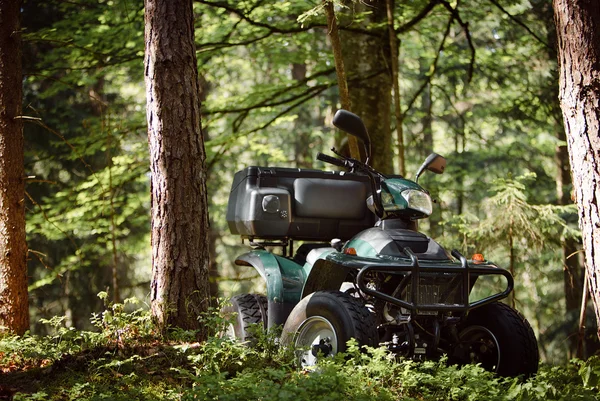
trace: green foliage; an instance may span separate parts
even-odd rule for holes
[[[481,253],[499,266],[511,270],[515,278],[515,300],[517,309],[526,315],[538,333],[547,332],[546,337],[540,339],[543,352],[548,352],[546,357],[551,360],[564,358],[565,334],[560,327],[564,324],[564,303],[561,292],[563,288],[563,258],[561,244],[565,238],[579,238],[579,233],[571,223],[576,219],[577,208],[573,205],[563,206],[548,204],[533,204],[531,187],[535,185],[536,174],[528,173],[521,176],[496,179],[489,186],[488,197],[483,199],[479,216],[469,212],[454,216],[445,223],[444,227],[450,232],[456,233],[451,242],[444,238],[448,247],[461,249],[465,254]],[[503,288],[505,284],[489,278],[479,278],[471,299],[479,299]]]
[[[415,171],[425,153],[434,150],[446,156],[449,162],[445,176],[423,176],[422,183],[440,200],[433,221],[420,223],[424,232],[467,254],[484,251],[487,257],[505,268],[509,263],[509,232],[513,233],[516,258],[518,305],[542,337],[546,360],[567,360],[564,303],[561,240],[574,234],[576,218],[573,207],[557,207],[555,148],[563,143],[556,136],[561,124],[555,100],[556,58],[543,41],[552,36],[548,1],[508,1],[503,12],[488,1],[448,2],[457,11],[454,16],[439,2],[423,20],[408,29],[406,25],[430,2],[417,0],[396,5],[394,22],[400,38],[400,81],[408,171]],[[27,219],[32,326],[33,333],[55,335],[60,328],[67,339],[75,328],[100,329],[111,338],[133,335],[123,311],[111,310],[100,315],[103,305],[94,294],[112,287],[112,269],[116,270],[122,298],[147,296],[150,278],[149,189],[143,72],[143,5],[125,0],[61,2],[25,0],[23,5],[24,49],[24,96],[26,163],[27,179]],[[321,2],[201,1],[194,1],[197,54],[202,90],[203,133],[206,138],[212,254],[220,291],[226,295],[259,286],[256,273],[234,265],[231,260],[248,249],[228,233],[225,213],[233,172],[249,165],[312,167],[316,151],[325,151],[335,140],[329,121],[338,101],[336,81]],[[346,30],[361,30],[368,38],[377,27],[366,24],[365,13],[357,13],[350,1],[345,8],[336,0],[336,12],[348,22],[339,24],[343,41]],[[205,350],[224,365],[235,364],[228,351],[219,355],[219,347],[233,347],[217,340]],[[61,328],[36,323],[42,318],[51,321],[56,314],[65,316]],[[173,339],[193,341],[194,332],[171,331]],[[430,119],[432,139],[425,141],[426,121]],[[254,363],[263,356],[244,355],[244,363]],[[96,312],[91,324],[86,317]],[[360,85],[362,77],[350,85]],[[534,174],[536,179],[520,179]]]
[[[94,322],[102,330],[94,333],[63,328],[64,318],[56,317],[43,322],[54,328],[56,334],[42,337],[27,335],[22,337],[4,336],[0,338],[0,388],[16,391],[14,400],[96,400],[103,399],[126,400],[291,400],[298,401],[319,399],[328,400],[476,400],[480,401],[539,400],[599,400],[600,358],[596,357],[585,361],[575,360],[565,366],[543,366],[535,377],[525,381],[518,378],[501,378],[474,365],[448,366],[445,358],[437,362],[418,362],[395,358],[384,348],[360,348],[354,340],[349,342],[347,353],[320,360],[318,366],[310,370],[297,370],[293,350],[274,346],[277,334],[257,332],[258,343],[253,349],[231,339],[213,336],[203,343],[165,340],[153,335],[152,325],[143,317],[147,312],[123,312],[123,305],[109,305],[101,317],[94,317]],[[227,322],[213,313],[209,317],[217,326],[211,328],[213,332],[221,331]]]
[[[140,304],[140,301],[135,298],[124,299],[123,303],[111,303],[107,302],[108,293],[102,292],[97,295],[106,302],[107,308],[102,314],[93,313],[90,320],[92,324],[100,330],[107,340],[117,341],[120,343],[126,343],[130,340],[150,339],[156,336],[155,328],[150,315],[147,309],[139,308],[132,311],[126,311],[128,305],[134,306]]]
[[[221,299],[218,307],[212,307],[200,318],[202,322],[209,330],[210,335],[207,341],[199,345],[200,352],[188,358],[195,367],[195,375],[206,374],[210,375],[223,373],[230,376],[244,369],[252,368],[258,370],[275,366],[287,366],[291,358],[291,350],[283,349],[278,346],[281,329],[277,327],[267,331],[258,325],[253,325],[248,328],[256,343],[251,348],[227,337],[222,336],[235,316],[223,317],[220,310],[227,302]]]
[[[570,227],[561,216],[569,213],[574,214],[577,210],[574,204],[569,206],[541,205],[532,205],[527,202],[527,185],[536,179],[536,173],[530,173],[513,179],[501,178],[494,181],[490,190],[495,194],[486,200],[484,208],[488,217],[481,224],[475,235],[479,239],[488,244],[497,244],[500,239],[512,236],[521,239],[530,246],[536,246],[538,250],[550,239],[559,239],[565,236],[576,236],[577,232]]]

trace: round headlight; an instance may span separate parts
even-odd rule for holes
[[[426,193],[422,191],[414,189],[404,190],[401,194],[407,202],[407,208],[423,213],[429,216],[432,212],[432,204],[431,197]]]

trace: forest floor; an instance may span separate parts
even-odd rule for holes
[[[316,368],[309,371],[297,368],[293,350],[278,346],[272,335],[257,330],[257,344],[253,347],[213,335],[207,341],[195,342],[196,333],[180,330],[172,331],[167,338],[157,335],[147,313],[139,311],[128,313],[114,307],[109,311],[93,318],[97,331],[82,331],[63,327],[61,317],[47,322],[54,327],[55,334],[46,336],[0,336],[0,400],[235,400],[292,401],[379,400],[600,400],[600,358],[572,362],[563,366],[542,365],[537,375],[531,378],[501,378],[474,365],[448,366],[447,360],[420,362],[392,357],[385,348],[362,348],[350,341],[346,353],[321,360]],[[213,328],[223,323],[222,318],[218,317],[207,323]]]

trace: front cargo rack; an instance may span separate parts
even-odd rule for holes
[[[385,301],[397,306],[417,313],[449,311],[466,312],[493,302],[506,298],[514,288],[514,281],[512,275],[507,271],[497,267],[485,266],[475,267],[469,264],[466,258],[456,250],[451,251],[452,256],[460,261],[460,266],[428,266],[424,270],[420,265],[417,257],[408,247],[403,249],[405,253],[411,260],[411,264],[403,266],[399,265],[377,264],[371,264],[363,267],[359,270],[356,281],[359,288],[364,293]],[[399,274],[408,273],[407,278],[410,278],[410,291],[408,291],[409,301],[397,298],[376,290],[368,286],[365,277],[370,273]],[[499,275],[505,277],[507,281],[505,290],[472,303],[468,300],[474,276],[476,278],[482,275]],[[424,303],[420,293],[422,289],[421,276],[435,274],[451,274],[455,276],[447,285],[448,290],[439,295],[439,302]],[[453,302],[448,303],[444,298],[449,296],[453,288],[461,287]]]

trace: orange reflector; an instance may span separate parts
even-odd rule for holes
[[[352,255],[357,255],[357,252],[355,248],[346,248],[344,251],[345,254]]]
[[[472,258],[473,262],[477,263],[481,263],[485,262],[485,259],[483,255],[481,254],[473,254]]]

